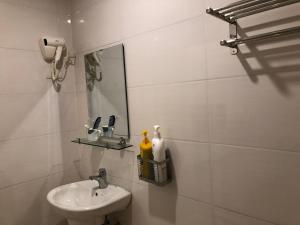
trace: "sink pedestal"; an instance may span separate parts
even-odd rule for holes
[[[94,220],[90,221],[86,221],[72,220],[68,219],[68,224],[71,225],[95,225],[96,224]]]
[[[104,222],[104,218],[100,217],[95,218],[97,219],[94,218],[90,220],[80,220],[68,219],[68,224],[71,225],[102,225]]]
[[[91,220],[76,220],[68,219],[68,224],[71,225],[96,225],[103,224],[104,220],[105,219],[100,218],[94,219],[94,218]]]

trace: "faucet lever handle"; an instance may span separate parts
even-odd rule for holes
[[[99,176],[102,177],[106,177],[106,175],[107,173],[105,168],[100,168],[99,171]]]

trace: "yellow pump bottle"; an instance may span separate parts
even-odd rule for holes
[[[152,148],[152,144],[148,138],[147,136],[148,132],[149,131],[145,130],[143,132],[144,138],[140,144],[140,153],[142,160],[143,158],[142,172],[142,176],[145,178],[151,179],[153,174],[151,163],[147,162],[150,160],[153,160]]]

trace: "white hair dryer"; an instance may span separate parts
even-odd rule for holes
[[[61,78],[60,73],[60,69],[58,63],[62,59],[63,53],[65,57],[66,55],[67,57],[67,49],[64,38],[43,37],[39,40],[40,49],[43,57],[45,61],[51,65],[51,75],[50,79],[54,82],[58,82],[57,81],[61,82],[64,80],[66,73]],[[70,62],[67,62],[67,67],[69,66]],[[68,59],[70,58],[69,56]]]
[[[62,38],[58,38],[44,37],[42,38],[41,38],[39,42],[42,55],[45,61],[49,63],[53,63],[53,62],[57,63],[61,58],[63,50],[66,49],[65,40]]]

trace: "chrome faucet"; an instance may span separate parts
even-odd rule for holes
[[[99,171],[99,175],[95,176],[90,176],[89,179],[91,180],[95,180],[99,183],[99,187],[100,189],[104,189],[108,186],[107,179],[107,173],[105,168],[100,168]]]

